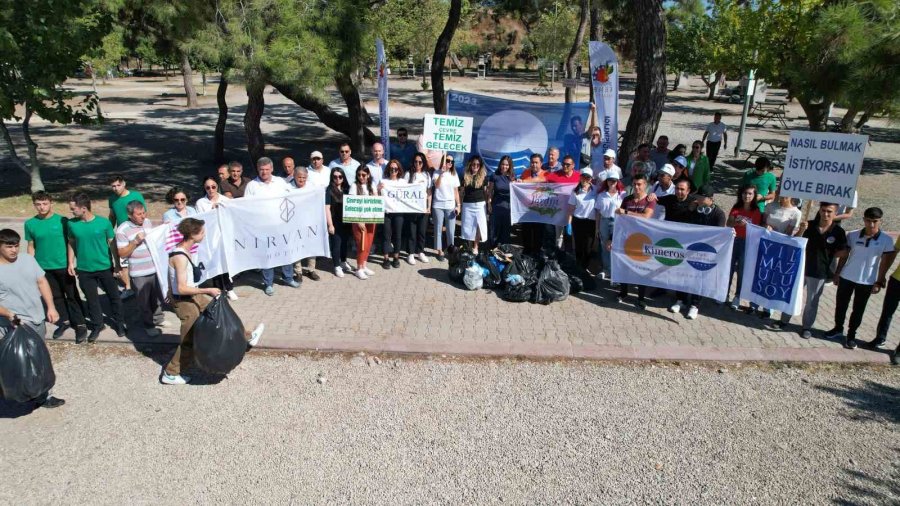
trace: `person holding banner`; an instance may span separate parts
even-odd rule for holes
[[[520,225],[524,250],[525,253],[532,254],[536,254],[540,252],[543,240],[543,224],[539,223],[521,223]],[[538,153],[533,153],[530,157],[530,163],[529,168],[524,171],[517,180],[519,182],[541,182],[545,181],[546,172],[542,168],[543,156]]]
[[[593,171],[598,172],[603,169],[603,154],[605,149],[602,143],[602,136],[600,126],[592,126],[589,132],[589,138],[584,140],[581,151],[581,164],[590,166]]]
[[[120,258],[128,261],[130,268],[130,274],[135,293],[135,300],[143,327],[148,337],[158,337],[162,332],[156,327],[165,323],[162,311],[163,300],[156,274],[156,270],[148,246],[144,240],[146,235],[152,228],[150,220],[146,218],[146,209],[140,201],[132,201],[127,204],[128,220],[118,226],[116,230],[116,244]]]
[[[432,179],[428,171],[426,159],[424,153],[415,153],[413,162],[407,173],[407,182],[411,184],[423,183],[426,188],[426,208],[425,213],[408,213],[405,219],[409,228],[407,261],[411,265],[415,264],[416,255],[423,264],[430,262],[425,254],[426,234],[428,222],[428,217],[431,211],[432,199]]]
[[[632,184],[633,188],[633,193],[624,199],[619,209],[616,210],[616,214],[634,216],[644,219],[648,219],[652,217],[656,206],[655,199],[651,200],[647,193],[647,177],[643,174],[635,174]],[[646,309],[646,303],[645,298],[646,290],[646,286],[642,285],[638,285],[638,300],[636,304],[640,309]],[[621,282],[617,301],[622,304],[627,297],[629,285]]]
[[[890,265],[887,261],[895,251],[893,241],[881,229],[883,214],[881,208],[873,207],[864,211],[864,228],[850,232],[848,236],[849,253],[847,257],[840,258],[834,280],[837,287],[835,306],[834,328],[825,333],[826,339],[835,339],[843,336],[844,324],[852,297],[853,303],[848,329],[844,342],[844,348],[857,349],[856,332],[861,323],[869,297],[886,286],[886,273]]]
[[[735,232],[731,269],[729,280],[729,292],[732,278],[736,275],[736,286],[735,295],[731,302],[730,308],[736,311],[740,309],[740,295],[742,287],[742,277],[745,254],[745,247],[747,224],[760,225],[762,221],[762,216],[757,204],[757,191],[754,185],[744,184],[738,190],[738,197],[729,214],[726,225],[734,228]],[[755,311],[756,305],[751,303],[749,311]]]
[[[568,202],[567,222],[572,231],[576,260],[579,266],[586,269],[590,262],[590,253],[593,242],[597,235],[596,208],[597,193],[592,184],[593,174],[592,168],[585,168],[580,170],[580,178],[578,186],[573,190]]]
[[[455,162],[453,156],[447,155],[441,168],[433,176],[433,186],[432,215],[435,229],[434,234],[434,247],[437,252],[437,259],[442,262],[445,258],[442,240],[442,230],[445,230],[447,247],[453,247],[456,223],[456,218],[461,212],[461,201],[459,192],[460,182],[455,167]]]
[[[364,280],[375,273],[367,267],[367,262],[375,236],[376,228],[376,223],[355,223],[352,228],[352,232],[357,245],[357,270],[354,272],[359,279]],[[362,166],[357,169],[354,184],[350,185],[349,194],[351,195],[372,196],[377,194],[372,184],[370,170],[367,166]],[[385,254],[385,262],[387,262],[387,258]]]
[[[204,221],[193,218],[186,218],[178,224],[177,230],[183,238],[168,255],[168,279],[174,310],[181,323],[180,331],[181,341],[173,356],[160,373],[160,383],[168,385],[183,385],[191,382],[191,378],[182,374],[182,370],[190,366],[193,361],[193,328],[194,324],[208,304],[212,301],[211,297],[221,296],[220,288],[200,288],[198,284],[201,274],[191,255],[191,249],[205,238]],[[260,323],[248,336],[248,346],[252,347],[257,345],[264,330],[264,324]]]
[[[775,201],[767,207],[763,217],[763,223],[768,230],[773,231],[789,236],[794,236],[800,233],[799,225],[802,219],[801,211],[793,203],[793,199],[789,197],[782,197],[778,195]],[[790,320],[792,315],[782,312],[780,320],[772,323],[772,327],[779,330],[785,327]],[[771,316],[771,311],[767,308],[761,308],[759,316],[765,318]]]
[[[407,213],[395,212],[385,212],[384,217],[383,240],[383,251],[384,259],[381,266],[385,269],[400,268],[400,263],[399,259],[404,221]],[[398,160],[391,160],[387,165],[383,179],[377,185],[377,194],[382,195],[385,188],[397,183],[401,182],[402,168]],[[411,265],[415,263],[411,252],[407,252]],[[414,161],[423,162],[414,157]]]
[[[602,265],[601,275],[602,279],[609,279],[611,263],[609,246],[612,240],[614,220],[617,212],[625,198],[626,192],[620,187],[619,183],[622,176],[621,171],[618,167],[614,166],[601,173],[599,177],[602,181],[598,193],[596,208],[599,219],[600,256]],[[609,156],[603,156],[608,160]]]
[[[206,195],[196,201],[196,208],[199,213],[208,212],[218,207],[219,203],[232,200],[219,192],[219,183],[215,178],[210,176],[203,180],[203,187]],[[228,272],[212,277],[211,282],[225,291],[229,300],[238,300],[239,298],[234,289],[234,285]]]
[[[487,177],[486,168],[482,159],[479,155],[475,155],[469,161],[465,170],[462,195],[462,229],[461,236],[463,240],[471,241],[473,254],[478,255],[479,244],[487,239],[487,214],[490,210],[490,196],[487,190]]]
[[[489,193],[492,197],[492,210],[490,222],[490,243],[492,247],[502,244],[509,244],[511,240],[511,201],[510,184],[515,180],[512,157],[505,155],[500,160],[496,170],[489,179]]]
[[[316,256],[301,259],[293,264],[294,275],[302,284],[303,275],[305,275],[315,282],[321,279],[316,270]],[[297,167],[293,172],[293,176],[289,181],[289,185],[296,190],[306,189],[309,178],[309,170],[305,167]]]
[[[332,168],[330,177],[331,182],[326,189],[326,216],[329,235],[329,243],[334,269],[335,277],[344,278],[344,272],[352,271],[347,259],[352,224],[343,223],[343,196],[349,193],[350,186],[342,169],[338,168]]]

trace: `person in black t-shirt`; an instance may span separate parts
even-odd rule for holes
[[[690,183],[686,180],[682,179],[677,182],[674,194],[657,198],[658,206],[662,206],[666,209],[665,217],[665,221],[669,221],[683,223],[695,223],[694,210],[696,207],[695,200],[695,196],[690,194]]]

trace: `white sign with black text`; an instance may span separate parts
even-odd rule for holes
[[[865,148],[868,142],[868,136],[862,135],[805,131],[791,131],[780,189],[780,195],[847,205],[853,205],[854,194],[862,167]]]

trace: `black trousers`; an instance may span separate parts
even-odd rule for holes
[[[682,302],[688,306],[696,306],[699,310],[703,298],[701,296],[684,292],[676,292],[676,300]]]
[[[102,287],[109,300],[112,314],[110,316],[115,324],[124,324],[121,300],[117,284],[110,269],[92,272],[77,271],[78,281],[86,298],[92,325],[96,328],[103,326],[103,314],[99,296],[98,287]]]
[[[574,242],[575,256],[579,266],[586,269],[589,265],[591,254],[591,247],[596,231],[596,221],[591,219],[587,219],[572,217],[572,227]]]
[[[525,253],[535,254],[540,252],[542,246],[543,236],[543,224],[537,223],[522,223],[521,226],[523,247]]]
[[[424,253],[426,242],[426,231],[428,224],[428,214],[420,213],[408,213],[405,218],[405,222],[408,223],[409,232],[408,241],[408,248],[407,250],[409,254],[415,254]]]
[[[82,326],[86,324],[84,313],[84,305],[78,293],[76,283],[76,278],[68,274],[67,269],[55,269],[45,271],[46,277],[50,286],[54,304],[60,317],[60,322],[64,322],[71,326]]]
[[[886,289],[881,315],[877,326],[876,337],[877,340],[886,340],[888,335],[889,328],[894,314],[900,302],[900,281],[890,276]]]
[[[709,160],[711,170],[713,168],[722,144],[722,141],[717,142],[707,141],[706,146],[706,153]]]
[[[847,311],[850,306],[851,296],[853,300],[852,310],[849,321],[848,330],[848,334],[854,334],[861,324],[866,305],[871,295],[872,285],[860,284],[840,278],[837,290],[835,305],[835,328],[843,329]]]
[[[646,290],[646,286],[642,285],[636,285],[638,290],[638,300],[643,301],[645,300]],[[629,285],[622,283],[619,289],[619,297],[627,297],[629,289]],[[698,305],[700,297],[695,297],[696,299],[694,305]]]
[[[383,254],[386,256],[390,254],[399,254],[401,249],[404,218],[404,213],[386,213],[384,217],[383,248]]]
[[[332,262],[334,267],[338,267],[347,261],[348,251],[351,238],[351,225],[342,223],[334,223],[335,233],[329,236],[329,242],[331,253]]]
[[[490,217],[489,234],[491,241],[491,245],[495,247],[501,244],[509,244],[511,241],[511,211],[507,204],[506,206],[499,206],[495,204],[492,209],[492,213]]]

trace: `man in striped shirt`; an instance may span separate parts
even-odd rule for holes
[[[130,267],[130,274],[142,325],[148,337],[156,337],[162,333],[156,326],[164,324],[164,317],[162,311],[162,296],[156,274],[156,270],[151,257],[149,249],[145,241],[145,237],[152,227],[150,220],[146,218],[146,209],[142,203],[136,201],[128,202],[127,208],[128,220],[118,226],[116,230],[116,245],[120,258],[127,259]]]

